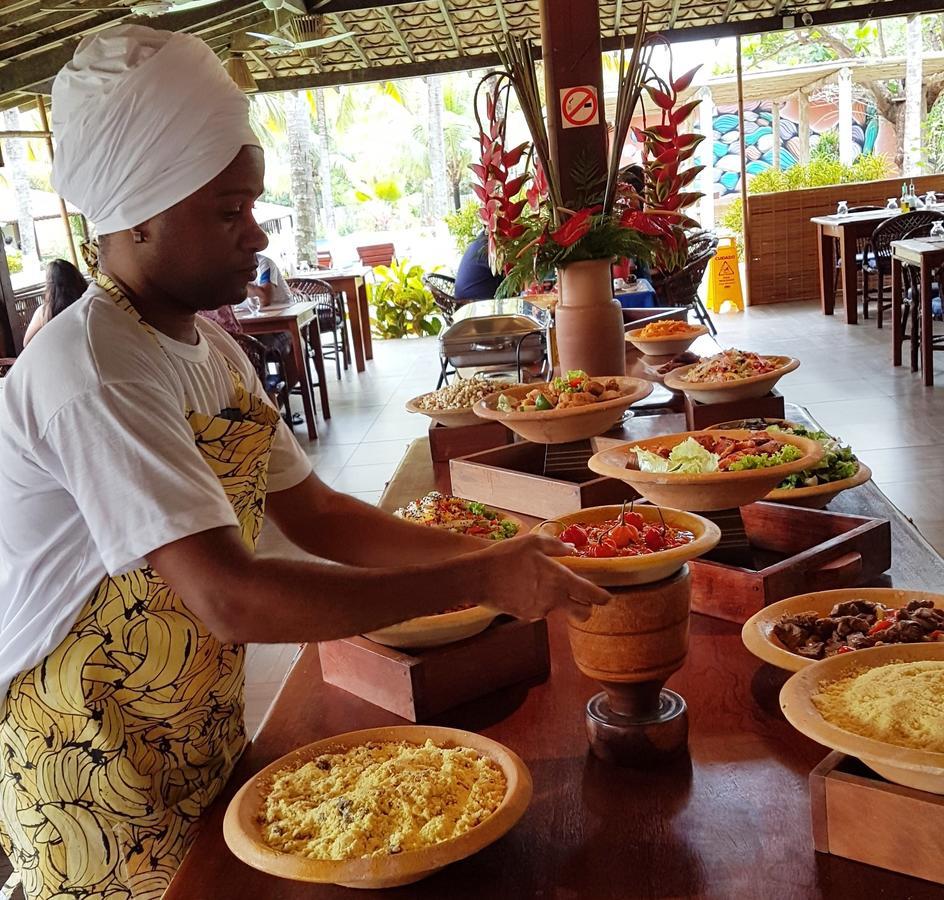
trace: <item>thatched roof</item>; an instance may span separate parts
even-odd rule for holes
[[[71,56],[80,37],[123,20],[197,34],[223,57],[233,48],[242,51],[261,90],[280,90],[397,78],[495,65],[494,42],[505,30],[539,39],[538,0],[424,0],[408,3],[385,4],[380,0],[282,0],[289,7],[323,14],[326,33],[354,32],[352,36],[321,49],[314,60],[294,51],[279,56],[262,41],[245,37],[246,30],[273,33],[277,23],[261,0],[220,0],[212,5],[153,16],[133,15],[131,9],[146,0],[5,0],[0,11],[0,108],[27,103],[39,92],[48,92],[52,77]],[[785,0],[652,0],[648,4],[651,28],[675,40],[761,32],[783,28],[792,6]],[[944,0],[803,0],[802,7],[816,24],[938,10],[944,7]],[[600,0],[604,49],[618,47],[621,34],[632,30],[641,4],[636,0]],[[291,18],[291,11],[279,12],[283,24]],[[163,0],[166,7],[186,0]]]

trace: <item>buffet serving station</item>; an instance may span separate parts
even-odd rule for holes
[[[308,898],[351,896],[346,888],[278,879],[240,863],[225,846],[221,823],[228,800],[247,779],[282,755],[318,739],[360,728],[403,724],[404,718],[476,731],[514,750],[532,772],[535,799],[517,826],[499,842],[394,895],[420,898],[705,896],[722,897],[938,897],[942,888],[913,877],[848,861],[847,856],[928,879],[939,875],[921,862],[928,854],[888,853],[888,843],[912,814],[930,805],[939,817],[942,799],[916,791],[915,806],[901,806],[904,788],[889,784],[841,753],[824,758],[824,748],[800,734],[782,717],[777,697],[789,674],[759,663],[742,645],[740,623],[754,610],[742,609],[729,619],[695,614],[687,622],[685,664],[670,665],[647,682],[668,680],[669,694],[685,698],[686,728],[662,730],[672,752],[658,755],[658,765],[625,768],[607,761],[607,742],[601,749],[585,721],[584,707],[600,691],[591,659],[575,642],[564,615],[552,614],[547,621],[549,674],[538,667],[504,687],[455,706],[462,693],[426,708],[382,706],[326,682],[337,644],[303,649],[264,723],[239,764],[226,792],[209,812],[200,835],[165,897],[169,900],[225,897]],[[944,580],[944,562],[872,483],[866,483],[833,499],[829,513],[755,502],[741,510],[779,510],[785,521],[796,515],[831,516],[823,544],[800,568],[825,587],[850,583],[896,583],[934,591]],[[413,442],[383,497],[382,506],[391,511],[437,487],[428,439]],[[877,792],[885,809],[900,810],[889,822],[868,819],[869,840],[849,841],[850,827],[837,832],[835,824],[855,804],[868,803]],[[665,412],[628,419],[626,440],[685,431],[684,414]],[[877,520],[887,529],[865,528],[878,543],[847,549],[842,537]],[[701,560],[694,560],[668,580],[679,583],[677,604],[687,604],[689,568],[697,573]],[[508,623],[500,620],[467,644],[489,640]],[[456,670],[459,682],[481,680],[474,667]],[[941,858],[939,829],[928,839]],[[541,516],[520,516],[525,525],[539,524]],[[802,410],[787,408],[790,419],[802,418]],[[398,659],[404,673],[416,668]]]

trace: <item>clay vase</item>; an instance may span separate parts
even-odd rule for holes
[[[591,375],[625,375],[625,341],[621,305],[613,297],[610,259],[574,262],[558,270],[559,286],[559,300],[555,314],[556,341],[561,372],[579,368]]]
[[[600,683],[605,691],[589,700],[586,715],[588,736],[592,750],[599,758],[623,765],[648,767],[686,751],[688,731],[686,702],[676,693],[662,688],[666,680],[683,665],[688,650],[691,586],[688,565],[666,580],[639,586],[611,589],[613,598],[607,605],[594,608],[587,622],[569,622],[569,636],[574,659],[581,672]]]

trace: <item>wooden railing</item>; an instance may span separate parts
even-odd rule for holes
[[[835,212],[839,201],[846,200],[850,207],[862,205],[885,205],[889,197],[899,197],[903,178],[882,181],[840,185],[777,193],[748,195],[747,226],[750,230],[750,257],[747,263],[747,277],[750,288],[750,301],[752,305],[804,300],[818,302],[820,298],[817,247],[817,229],[810,221],[811,217]],[[929,190],[944,191],[944,175],[929,175],[913,179],[917,193],[922,196]]]

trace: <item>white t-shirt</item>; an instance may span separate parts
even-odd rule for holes
[[[12,677],[34,666],[62,641],[99,580],[140,566],[151,551],[188,535],[238,522],[216,476],[201,456],[185,416],[186,408],[212,415],[236,403],[227,358],[253,393],[266,396],[250,362],[236,343],[214,323],[197,316],[198,344],[189,346],[159,334],[163,348],[101,289],[92,285],[83,297],[41,329],[5,378],[0,398],[0,708]],[[284,422],[280,422],[269,464],[268,491],[284,490],[301,482],[312,471],[309,460]]]
[[[275,262],[261,253],[257,253],[258,270],[256,283],[259,284],[264,272],[268,272],[270,282],[273,288],[271,307],[277,307],[291,305],[293,301],[292,293],[285,281],[284,277]]]

